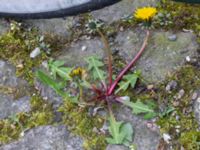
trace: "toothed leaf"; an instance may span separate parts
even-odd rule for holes
[[[135,74],[129,74],[124,76],[121,82],[118,83],[119,87],[116,91],[115,94],[116,94],[121,91],[125,91],[129,88],[127,87],[131,87],[134,88],[139,76],[138,73],[133,73]]]
[[[134,103],[135,102],[126,101],[122,101],[122,103],[131,108],[132,108],[133,115],[134,114],[145,114],[144,117],[146,119],[150,119],[156,116],[157,115],[154,110],[154,107],[150,106],[152,105],[147,105],[142,102],[139,100],[138,100]]]
[[[94,79],[97,80],[95,79],[100,79],[104,84],[105,82],[105,73],[102,69],[102,68],[104,65],[100,60],[100,58],[96,56],[90,56],[92,57],[88,57],[86,60],[86,62],[87,62],[89,66],[88,65],[88,70],[92,72],[93,76]]]
[[[131,127],[130,123],[125,123],[121,121],[119,122],[116,121],[113,115],[111,115],[109,121],[110,123],[109,132],[111,136],[112,137],[106,138],[106,141],[110,144],[120,144],[129,145],[129,144],[132,140],[133,132],[132,125]]]
[[[54,77],[55,80],[57,76],[58,76],[67,81],[67,80],[70,81],[71,79],[70,74],[73,68],[66,67],[62,66],[64,65],[64,61],[52,61],[52,59],[49,63],[49,68],[51,72],[53,77]]]

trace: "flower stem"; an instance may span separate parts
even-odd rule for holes
[[[108,41],[101,31],[99,30],[97,30],[98,34],[100,35],[105,47],[105,49],[108,59],[108,66],[109,78],[108,76],[109,80],[109,85],[108,89],[112,84],[112,56],[110,47]]]
[[[83,89],[81,85],[79,84],[81,83],[78,83],[79,93],[79,97],[82,102],[83,100]]]
[[[123,69],[117,77],[115,81],[113,83],[109,89],[108,94],[109,95],[111,95],[116,87],[118,83],[131,67],[135,64],[140,57],[144,51],[147,45],[147,44],[149,37],[150,33],[148,29],[146,32],[146,37],[140,50],[130,63]]]

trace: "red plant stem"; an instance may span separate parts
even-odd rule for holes
[[[148,29],[146,32],[146,37],[140,50],[130,63],[123,69],[117,77],[116,79],[109,89],[107,95],[111,95],[113,92],[118,83],[127,72],[136,62],[140,57],[144,51],[147,45],[147,44],[149,37],[150,33]]]
[[[112,56],[110,47],[107,39],[106,38],[100,30],[97,30],[99,34],[100,35],[103,42],[105,46],[105,50],[107,54],[108,58],[108,65],[109,79],[109,84],[110,84],[108,88],[112,85]]]
[[[95,85],[91,85],[91,87],[94,92],[98,94],[101,94],[101,90],[98,89]]]

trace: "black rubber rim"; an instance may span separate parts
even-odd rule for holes
[[[92,0],[94,1],[83,4],[79,6],[71,7],[72,8],[62,9],[57,11],[53,11],[38,13],[31,13],[27,14],[23,13],[4,13],[0,12],[0,17],[3,18],[10,18],[27,19],[42,19],[57,18],[61,17],[77,15],[78,14],[88,12],[99,9],[103,8],[103,7],[111,5],[120,1],[122,0]]]
[[[200,0],[174,0],[174,1],[187,3],[200,4]]]

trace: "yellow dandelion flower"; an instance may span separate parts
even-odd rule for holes
[[[79,76],[82,77],[85,73],[86,72],[83,68],[79,67],[73,70],[72,71],[70,74],[71,77]]]
[[[157,9],[153,7],[142,7],[144,8],[140,8],[136,10],[135,15],[134,13],[135,18],[146,21],[148,21],[153,17],[154,17],[157,12]]]

